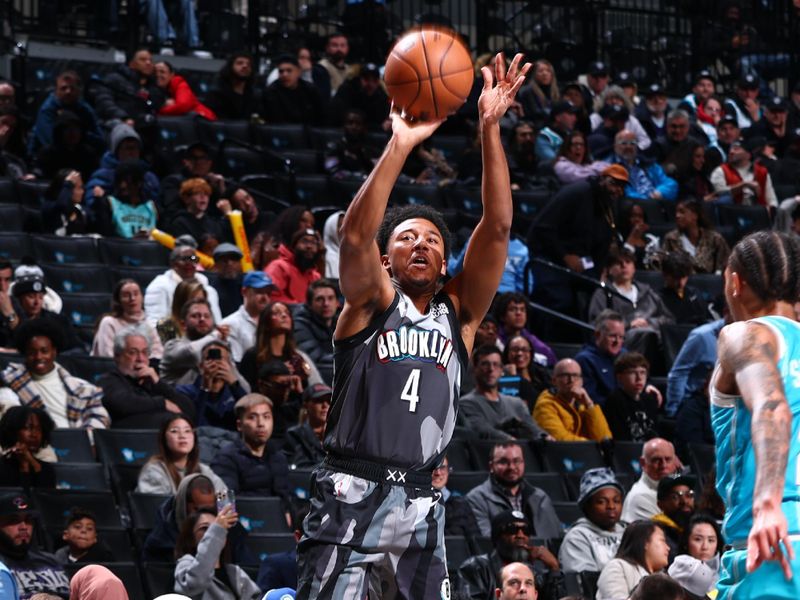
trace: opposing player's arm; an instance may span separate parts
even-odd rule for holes
[[[499,121],[511,105],[531,65],[527,63],[520,68],[522,55],[517,53],[506,74],[504,57],[500,53],[495,60],[495,73],[488,66],[482,69],[484,87],[478,103],[480,116],[483,169],[482,191],[483,215],[472,236],[464,260],[463,271],[446,285],[445,291],[450,294],[457,308],[462,326],[462,337],[470,351],[476,329],[488,309],[500,282],[507,256],[509,238],[513,215],[512,199],[508,167],[500,135]]]
[[[765,325],[749,322],[728,325],[719,336],[719,355],[722,384],[732,377],[745,404],[752,414],[751,441],[755,454],[757,470],[753,496],[753,525],[748,540],[747,570],[752,571],[765,560],[780,560],[787,578],[791,577],[791,570],[781,547],[782,540],[790,558],[793,554],[787,531],[787,523],[781,507],[791,431],[792,415],[786,398],[781,375],[777,367],[779,357],[778,342],[773,332]]]
[[[390,194],[406,160],[414,147],[430,136],[442,122],[440,121],[409,123],[393,110],[391,115],[393,134],[377,164],[352,201],[344,216],[340,232],[340,287],[346,302],[337,325],[336,337],[340,339],[361,330],[369,321],[374,313],[382,311],[391,303],[394,293],[388,275],[381,265],[380,254],[375,238],[385,213]]]

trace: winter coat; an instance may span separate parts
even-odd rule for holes
[[[599,441],[612,437],[611,431],[601,408],[595,404],[588,408],[582,405],[577,409],[571,405],[561,401],[551,390],[545,390],[537,399],[533,413],[533,419],[557,441]]]
[[[335,317],[330,326],[326,326],[322,319],[310,310],[307,305],[303,304],[294,313],[294,330],[295,340],[298,348],[306,353],[313,361],[327,385],[332,385],[333,375],[333,336],[336,325]]]
[[[175,101],[171,104],[162,106],[158,112],[159,115],[170,116],[178,116],[190,113],[194,113],[208,120],[215,121],[217,118],[214,112],[199,101],[186,80],[181,75],[174,75],[169,83],[167,91],[170,98]]]
[[[134,119],[137,115],[154,113],[162,106],[166,98],[165,94],[155,83],[153,78],[147,78],[143,86],[141,82],[142,76],[126,65],[120,65],[105,77],[102,84],[92,86],[94,104],[98,115],[102,120],[113,123],[130,119]],[[151,100],[152,106],[148,107],[146,100]]]
[[[600,572],[615,556],[627,524],[618,521],[611,532],[600,528],[584,516],[576,521],[567,532],[560,546],[558,558],[563,570],[569,572]]]
[[[627,600],[633,590],[643,578],[650,574],[645,568],[639,565],[635,565],[621,558],[614,558],[603,569],[597,582],[596,600]]]
[[[279,245],[279,257],[271,262],[264,270],[271,278],[276,287],[271,296],[271,300],[294,304],[301,304],[305,302],[309,284],[321,278],[319,271],[314,267],[301,272],[295,261],[294,252],[284,244]]]

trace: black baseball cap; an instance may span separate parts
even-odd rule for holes
[[[691,475],[677,474],[672,474],[664,477],[659,481],[657,491],[657,499],[660,500],[664,499],[674,488],[680,485],[688,486],[690,489],[694,489],[697,481],[695,477]]]
[[[8,493],[0,496],[0,518],[16,515],[37,515],[37,511],[32,508],[32,504],[30,500],[25,494],[15,493]]]
[[[667,95],[663,87],[658,83],[653,83],[645,88],[644,93],[644,97],[650,97],[658,95]]]
[[[786,101],[782,97],[778,96],[774,96],[768,100],[765,104],[765,109],[774,112],[784,112],[788,111],[788,105]]]
[[[570,113],[574,114],[577,112],[577,108],[570,102],[565,100],[561,100],[553,104],[550,111],[550,117],[553,118],[560,114],[565,113]]]
[[[614,83],[622,87],[628,87],[637,85],[631,73],[623,71],[618,73],[615,79]]]
[[[717,125],[717,129],[723,124],[728,123],[732,124],[738,127],[738,121],[736,117],[732,115],[728,114],[724,114],[721,118]]]
[[[588,75],[599,76],[608,76],[609,72],[607,65],[601,61],[596,61],[589,64]]]
[[[704,79],[707,79],[713,82],[711,83],[716,83],[716,79],[708,69],[703,69],[698,71],[694,79],[695,84]]]
[[[617,121],[627,121],[629,117],[629,111],[625,106],[615,105],[609,105],[604,106],[600,111],[600,117],[607,118]]]
[[[737,82],[737,86],[738,88],[751,90],[759,88],[759,80],[757,76],[751,73],[747,73],[741,77]]]

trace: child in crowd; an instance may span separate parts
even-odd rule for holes
[[[645,391],[649,374],[649,363],[643,355],[633,352],[621,354],[614,364],[614,369],[618,387],[608,397],[603,409],[614,440],[642,442],[657,436],[656,423],[659,406],[656,395]]]
[[[66,525],[62,538],[67,544],[56,551],[55,555],[57,560],[62,564],[83,563],[96,563],[111,562],[115,560],[113,553],[102,541],[98,540],[95,517],[90,511],[80,508],[72,508],[66,520]]]

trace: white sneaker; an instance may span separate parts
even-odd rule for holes
[[[209,52],[204,50],[193,50],[192,52],[191,50],[191,55],[196,58],[205,59],[212,59],[213,55]]]
[[[159,52],[160,55],[165,56],[174,56],[175,52],[173,48],[171,47],[162,47]]]

